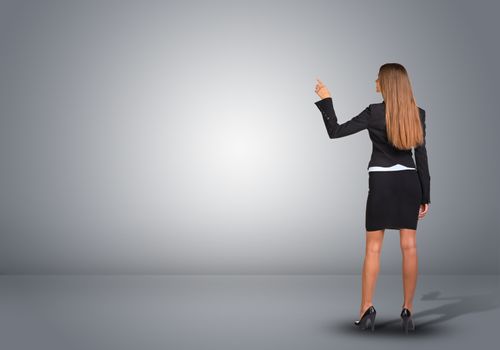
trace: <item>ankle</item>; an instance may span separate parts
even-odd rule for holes
[[[371,302],[370,303],[366,303],[361,305],[360,310],[361,312],[365,312],[369,307],[373,305]]]
[[[411,311],[409,312],[413,312],[413,305],[411,304],[403,304],[402,308],[406,308],[407,309]]]

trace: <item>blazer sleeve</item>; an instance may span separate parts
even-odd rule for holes
[[[367,128],[368,124],[368,119],[371,112],[371,104],[356,116],[342,124],[338,124],[337,117],[333,105],[332,97],[328,97],[315,102],[315,104],[322,113],[323,119],[329,138],[338,138],[350,135],[358,132]]]
[[[421,184],[422,192],[422,199],[421,204],[430,203],[430,177],[426,144],[426,118],[425,111],[424,109],[422,118],[423,126],[423,130],[424,140],[422,144],[414,148],[415,158],[417,169],[418,176]]]

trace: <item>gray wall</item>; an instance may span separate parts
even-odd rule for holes
[[[313,92],[317,76],[329,87],[341,122],[347,121],[371,103],[382,101],[373,84],[380,64],[401,61],[409,71],[418,105],[427,110],[427,140],[431,177],[431,208],[417,229],[420,273],[499,273],[499,176],[498,41],[494,34],[500,30],[497,18],[500,7],[492,1],[367,1],[238,2],[84,1],[1,1],[0,14],[0,273],[75,272],[256,273],[360,273],[365,243],[364,214],[368,185],[367,165],[372,147],[366,131],[342,139],[330,140],[314,102],[320,98]],[[383,248],[381,274],[400,273],[399,231],[387,229]]]

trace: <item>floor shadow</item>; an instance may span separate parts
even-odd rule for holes
[[[420,300],[425,301],[452,301],[440,306],[420,311],[416,311],[412,314],[415,321],[415,332],[411,332],[407,335],[402,330],[400,317],[385,319],[378,315],[375,324],[375,332],[368,330],[362,331],[352,322],[338,322],[328,327],[330,331],[337,332],[359,334],[360,332],[368,335],[377,333],[406,336],[421,336],[438,335],[453,333],[455,330],[446,326],[446,322],[457,317],[469,314],[487,311],[491,311],[500,307],[500,289],[494,289],[487,293],[471,295],[451,296],[441,296],[441,291],[434,291],[424,294]]]
[[[420,329],[424,329],[437,324],[442,323],[454,318],[468,314],[489,311],[500,308],[500,300],[499,289],[494,289],[487,293],[471,295],[440,297],[441,291],[434,291],[423,295],[421,299],[423,301],[448,301],[455,300],[455,301],[436,307],[429,309],[415,312],[413,316]],[[423,319],[430,316],[437,316],[437,317],[427,321],[418,322],[419,319]]]

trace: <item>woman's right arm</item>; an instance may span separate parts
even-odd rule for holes
[[[423,129],[424,139],[423,144],[415,148],[414,147],[415,159],[417,168],[417,172],[419,177],[422,188],[422,199],[421,204],[430,203],[430,177],[426,144],[426,131],[425,110],[423,110],[423,120],[422,118],[423,125]]]

